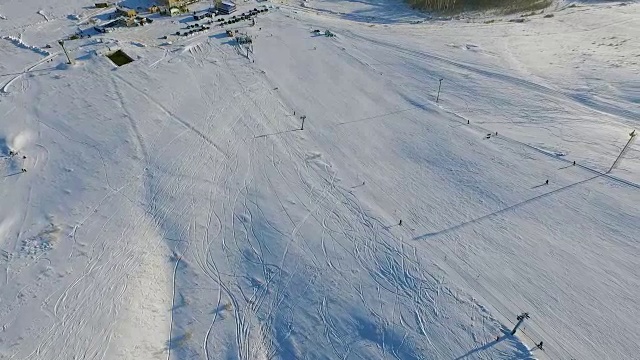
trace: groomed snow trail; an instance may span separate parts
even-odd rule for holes
[[[571,8],[560,11],[554,20],[536,18],[529,24],[412,24],[415,13],[402,9],[385,15],[354,11],[361,4],[312,2],[305,9],[290,3],[258,17],[256,27],[239,26],[255,38],[250,58],[218,29],[160,46],[159,37],[180,24],[161,18],[149,26],[108,34],[103,43],[84,38],[68,45],[78,64],[66,67],[58,53],[46,56],[11,40],[0,45],[14,47],[3,69],[0,107],[0,262],[3,272],[0,294],[0,357],[14,359],[602,359],[632,358],[638,352],[637,299],[640,280],[637,270],[640,173],[637,143],[612,174],[604,175],[634,124],[633,91],[618,99],[579,90],[583,70],[574,70],[562,85],[522,55],[526,37],[541,36],[538,22],[547,21],[562,32],[563,20],[595,23],[586,37],[620,28],[597,21],[598,16],[617,17],[616,8],[588,7],[580,17]],[[117,68],[103,54],[112,46],[122,47],[137,61]],[[44,30],[72,21],[53,9],[44,9]],[[506,335],[522,311],[532,314],[517,336]],[[637,4],[620,9],[622,21],[640,11]],[[311,29],[331,29],[337,37],[315,36]],[[439,78],[445,79],[438,104],[434,100]],[[38,23],[19,25],[29,35]],[[619,83],[616,90],[633,89],[633,84]],[[622,76],[623,70],[606,69],[611,76]],[[83,19],[93,14],[76,6]],[[497,30],[505,37],[486,41]],[[544,352],[533,347],[544,340]]]

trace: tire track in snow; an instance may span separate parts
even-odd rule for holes
[[[125,100],[120,90],[116,81],[112,78],[112,82],[120,103],[120,105],[125,112],[128,121],[131,129],[134,135],[137,149],[136,149],[140,154],[145,162],[146,163],[150,159],[146,144],[134,118],[128,108],[125,104]]]
[[[269,285],[274,277],[272,276],[267,278],[267,282],[264,286],[262,293],[265,294],[269,289]],[[257,110],[262,113],[263,117],[267,117],[261,109],[261,107],[250,95],[249,97],[250,99],[254,104]],[[256,293],[255,291],[254,294],[249,300],[250,303],[254,302]],[[259,308],[259,303],[258,302],[256,307],[255,305],[253,308],[256,312]],[[247,93],[247,88],[243,87],[244,91],[242,92]],[[262,335],[261,335],[264,339],[264,332],[265,331],[261,330]],[[245,208],[248,208],[248,205],[246,203],[246,198],[245,200]],[[236,80],[240,83],[240,81],[236,76]],[[247,187],[245,186],[243,187],[246,192]],[[267,318],[271,318],[271,316],[267,314]],[[269,178],[267,175],[267,179],[269,180]],[[263,172],[264,170],[264,165],[263,167]],[[264,263],[263,265],[263,270],[264,268]],[[262,300],[260,300],[261,304]],[[257,203],[256,206],[258,206]],[[278,291],[277,289],[276,292]],[[245,184],[246,185],[246,181]]]
[[[260,205],[251,206],[249,200],[251,189],[257,187],[260,167],[264,173],[272,165],[274,170],[265,175],[265,182],[271,184],[284,212],[291,222],[293,229],[284,233],[292,233],[298,225],[298,235],[302,234],[302,227],[315,220],[327,234],[325,249],[331,249],[331,245],[352,248],[351,242],[361,250],[344,252],[345,257],[359,258],[362,267],[372,274],[372,279],[377,279],[389,289],[379,287],[378,296],[369,298],[372,289],[364,289],[372,309],[378,308],[373,302],[383,302],[385,291],[393,294],[394,298],[405,299],[408,283],[414,280],[402,273],[411,273],[411,263],[416,261],[402,254],[402,248],[375,220],[371,220],[353,194],[348,194],[335,183],[336,173],[329,173],[326,168],[305,165],[298,140],[288,143],[280,142],[277,147],[272,145],[272,156],[255,159],[260,149],[257,145],[245,150],[246,144],[235,136],[228,148],[229,159],[223,159],[211,186],[215,186],[216,200],[210,199],[209,206],[214,209],[209,216],[212,222],[226,223],[233,222],[240,228],[251,230],[244,233],[223,230],[222,239],[226,237],[227,245],[221,250],[226,255],[216,255],[213,241],[207,243],[206,263],[201,264],[209,274],[221,284],[217,303],[220,304],[221,293],[225,293],[231,300],[236,323],[236,336],[243,338],[238,340],[238,358],[245,358],[259,351],[264,332],[263,326],[252,329],[255,319],[250,311],[262,311],[262,306],[247,304],[262,296],[259,291],[247,292],[242,289],[241,278],[244,274],[234,261],[233,256],[243,257],[235,252],[256,238],[251,231]],[[287,269],[292,270],[290,278],[281,268],[281,280],[274,279],[270,319],[285,301],[285,297],[292,293],[295,283],[293,276],[308,260],[315,261],[317,274],[330,267],[315,259],[307,240],[300,236],[295,245],[290,238],[287,242],[303,251],[299,260],[287,265]],[[295,224],[279,195],[276,184],[292,188],[292,193],[306,213],[306,223]],[[384,336],[379,345],[388,357],[394,352],[400,357],[408,353],[391,345],[391,338],[387,337],[386,323],[382,323]],[[342,358],[347,358],[357,344],[352,344],[348,338],[339,337],[333,342]],[[348,278],[348,273],[333,270],[327,276]],[[237,216],[237,211],[247,212],[249,220],[244,222]],[[340,324],[327,319],[335,326],[334,334],[340,335]],[[208,331],[203,345],[206,349],[208,337],[211,333],[212,324]],[[238,151],[248,151],[248,159],[238,155]],[[229,273],[224,273],[224,256],[226,256]],[[383,272],[374,273],[379,269],[391,269],[397,273]],[[401,336],[403,346],[409,346],[405,341],[406,336]],[[325,290],[327,300],[334,295]],[[221,179],[220,192],[216,185]],[[211,207],[218,199],[221,204]],[[260,253],[258,247],[254,245],[254,251]],[[217,317],[213,314],[212,325]],[[188,207],[193,208],[193,201]],[[187,238],[194,238],[192,233]],[[209,350],[204,351],[209,357]],[[246,296],[237,295],[244,292]]]
[[[168,343],[167,360],[171,360],[172,341],[173,319],[174,313],[173,309],[175,308],[176,286],[176,276],[178,268],[182,259],[181,255],[175,254],[176,259],[172,275],[172,295],[171,310],[172,308],[170,319],[169,338]]]
[[[224,291],[227,297],[231,300],[236,321],[238,334],[242,334],[246,326],[244,326],[243,318],[240,314],[241,309],[240,304],[233,294],[230,288],[225,285],[225,281],[222,279],[222,275],[215,264],[209,261],[211,258],[210,254],[212,247],[205,242],[206,238],[203,238],[203,248],[208,248],[207,252],[204,256],[196,257],[202,259],[197,261],[207,276],[215,282],[219,283],[220,288]],[[229,145],[230,153],[230,158],[225,158],[218,166],[219,169],[228,169],[233,172],[223,171],[219,170],[215,172],[213,186],[218,182],[215,178],[223,178],[226,184],[221,187],[224,189],[230,189],[228,182],[233,178],[233,174],[238,170],[237,166],[238,162],[237,157],[238,151],[240,144],[236,136],[234,143]],[[207,332],[203,346],[206,349],[209,337],[217,316],[217,311],[213,317],[211,324]],[[213,207],[211,207],[210,218],[216,217],[218,223],[222,223],[220,217],[214,213]],[[226,129],[233,130],[233,126],[241,120],[241,116],[237,116],[235,122]],[[243,346],[242,341],[238,348],[240,351],[239,356],[243,356],[247,352],[242,350]],[[212,271],[207,270],[212,266]],[[211,200],[217,196],[213,195]],[[234,210],[230,206],[229,210]],[[208,354],[208,349],[204,352]]]
[[[115,280],[115,278],[107,276],[107,273],[117,272],[118,268],[122,271],[136,265],[138,257],[130,253],[131,249],[124,246],[121,251],[115,251],[113,256],[105,259],[104,256],[107,252],[107,247],[103,243],[100,250],[95,249],[99,242],[95,239],[89,259],[81,276],[63,290],[55,304],[53,311],[56,320],[45,337],[30,356],[36,355],[51,358],[57,358],[52,354],[47,356],[42,353],[53,351],[50,345],[55,338],[66,336],[66,341],[62,342],[63,346],[56,354],[62,355],[68,351],[63,349],[75,343],[75,348],[83,342],[71,341],[68,336],[78,336],[80,329],[76,328],[86,326],[84,321],[78,320],[83,318],[82,311],[87,306],[79,306],[92,299],[92,286],[78,286],[83,281],[90,275],[95,275],[97,279],[103,279],[107,281]],[[126,289],[126,279],[123,280],[121,289],[115,297],[102,297],[103,301],[111,301],[110,305],[106,307],[106,316],[115,316],[119,308],[118,304]],[[143,214],[133,220],[128,227],[123,230],[119,238],[115,239],[113,245],[121,243],[128,232],[139,228],[140,220],[147,215]],[[113,323],[101,331],[105,334],[106,343],[89,345],[96,347],[94,352],[101,348],[105,351],[111,336]],[[118,213],[114,212],[102,226],[103,230]],[[101,309],[105,309],[104,305],[99,302],[92,305],[103,306]],[[101,291],[111,291],[112,286]],[[94,311],[94,316],[101,314]],[[76,348],[75,353],[82,350]],[[100,231],[96,238],[101,236]],[[160,243],[155,244],[156,248]],[[146,234],[147,229],[142,235]]]
[[[174,120],[190,130],[205,141],[210,145],[216,150],[225,156],[228,157],[224,150],[223,150],[209,137],[203,133],[198,129],[190,123],[184,120],[173,113],[166,108],[161,104],[136,87],[128,81],[118,75],[113,75],[115,76],[134,90],[142,95],[146,99],[151,103],[155,105],[166,114],[169,118]]]
[[[122,262],[122,265],[115,265],[121,269],[133,266],[135,257],[127,254],[126,246],[120,251],[111,253],[108,249],[111,245],[101,244],[96,240],[94,240],[91,252],[91,258],[83,275],[83,277],[77,280],[76,284],[84,280],[87,275],[100,273],[101,275],[107,273],[107,268],[118,262]],[[64,314],[74,307],[70,306],[82,297],[76,296],[78,287],[75,287],[69,287],[58,299],[54,308],[55,316],[59,317],[61,324],[54,329],[57,333],[61,329],[73,329],[77,321],[77,315],[73,314]],[[134,229],[138,228],[141,223],[139,218],[130,223],[129,228]],[[128,230],[124,229],[120,237],[114,243],[121,243],[123,238],[128,234]],[[117,311],[117,307],[110,306],[106,311],[112,314]],[[118,296],[122,296],[126,288],[126,282],[124,282]],[[162,186],[157,189],[156,193],[163,191],[171,184],[167,183],[164,187]],[[103,229],[110,224],[106,221],[103,225]],[[105,254],[111,254],[110,258],[105,258]],[[153,199],[156,195],[152,194],[149,198]],[[45,340],[41,345],[47,345]],[[74,236],[78,232],[77,227]],[[117,297],[112,300],[118,301]],[[111,218],[117,214],[113,213]],[[80,293],[86,293],[86,290]],[[106,261],[105,264],[100,262]],[[110,334],[107,339],[111,338]],[[202,141],[201,144],[206,144]],[[53,340],[53,337],[48,338]],[[147,216],[145,214],[140,216]]]
[[[224,290],[226,297],[230,297],[229,291],[225,291],[220,283],[221,279],[216,280],[212,273],[208,268],[209,257],[211,244],[208,239],[217,238],[222,231],[222,221],[216,212],[213,200],[217,197],[218,189],[217,185],[219,178],[223,173],[222,169],[227,167],[228,159],[224,159],[218,162],[213,172],[213,179],[209,188],[209,208],[207,218],[207,223],[204,234],[199,242],[200,247],[194,255],[194,259],[205,275],[218,285],[218,293],[216,307],[211,321],[203,340],[203,349],[206,360],[210,359],[208,345],[212,330],[222,308],[222,295]],[[212,123],[212,119],[216,119],[220,113],[225,112],[225,106],[218,112],[212,111],[207,118],[207,123]],[[209,233],[214,216],[218,225],[217,232],[213,235]],[[209,161],[214,162],[213,154],[209,154]],[[227,130],[223,130],[221,136],[223,137]]]
[[[33,70],[40,65],[54,58],[61,53],[57,52],[49,55],[37,62],[26,68],[21,72],[14,77],[9,80],[0,88],[0,95],[10,95],[9,89],[13,82],[17,80],[25,74]]]

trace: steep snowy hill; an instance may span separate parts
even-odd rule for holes
[[[611,172],[610,168],[637,126],[640,79],[638,4],[593,4],[562,8],[551,18],[536,14],[520,24],[505,18],[432,22],[399,4],[384,2],[241,3],[239,13],[266,6],[270,9],[248,20],[182,37],[194,22],[187,14],[172,18],[150,15],[154,23],[98,35],[91,24],[105,23],[113,9],[97,10],[84,1],[38,3],[31,1],[0,4],[0,124],[0,265],[4,271],[0,293],[0,358],[17,359],[565,359],[631,359],[640,351],[640,328],[634,320],[640,313],[639,298],[640,147],[634,142]],[[69,66],[57,40],[80,30],[84,37],[64,43],[75,63]],[[105,55],[122,49],[133,61],[119,68]],[[233,29],[252,37],[252,45],[239,45],[224,30]],[[523,311],[531,315],[513,337],[510,331]]]

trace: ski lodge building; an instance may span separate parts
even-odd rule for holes
[[[236,11],[236,4],[230,1],[222,1],[216,5],[216,8],[220,14],[230,14]]]
[[[168,9],[175,8],[179,8],[196,2],[199,0],[158,0],[160,6],[166,7]]]

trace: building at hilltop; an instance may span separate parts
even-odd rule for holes
[[[216,4],[216,9],[219,13],[224,14],[230,14],[236,11],[236,4],[231,1],[226,0],[220,2]]]
[[[199,0],[158,0],[158,5],[163,6],[170,9],[171,8],[179,8],[196,2]]]
[[[116,16],[121,16],[131,18],[135,17],[137,14],[137,12],[135,10],[127,8],[122,7],[118,7],[117,9],[116,7]]]

